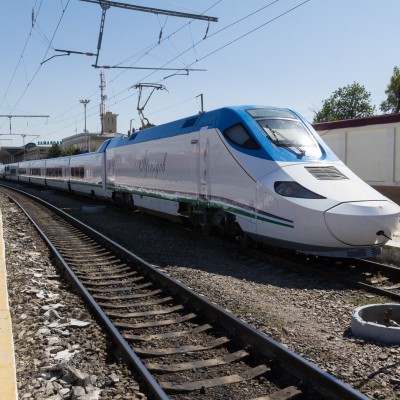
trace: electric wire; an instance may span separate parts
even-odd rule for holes
[[[212,55],[222,50],[228,46],[240,40],[256,31],[269,24],[284,16],[302,6],[312,0],[306,0],[301,3],[295,6],[275,17],[271,19],[251,30],[231,41],[210,52],[204,56],[188,65],[191,66]],[[230,25],[230,27],[242,21],[252,15],[279,1],[280,0],[275,0],[267,5],[252,13],[236,21]],[[112,105],[118,104],[133,96],[134,95],[130,95],[123,98],[118,101],[115,101]],[[152,75],[158,71],[153,71],[147,75],[144,79],[148,78]],[[192,48],[191,46],[179,55],[184,54]],[[156,82],[157,83],[161,82],[166,79],[164,78]],[[118,95],[126,91],[127,89],[119,92]],[[169,64],[167,61],[161,68]],[[221,29],[219,32],[223,31],[225,29]],[[177,73],[170,75],[173,76],[177,74]],[[176,57],[172,60],[174,60],[178,57]],[[107,100],[113,100],[111,98]]]
[[[222,50],[232,44],[238,41],[260,29],[265,26],[273,22],[286,15],[307,3],[312,0],[306,0],[300,3],[286,11],[271,19],[251,30],[231,41],[210,52],[199,59],[188,65],[191,66],[212,55]],[[258,12],[275,3],[280,0],[276,0],[256,11],[236,21],[229,26],[232,26],[244,20],[249,16],[253,15]],[[125,100],[132,96],[128,96],[118,101],[114,102],[113,105],[115,105]],[[177,58],[176,56],[174,59],[164,64],[160,68],[164,67]],[[193,47],[191,46],[179,55],[181,55],[189,51]],[[152,75],[158,71],[154,71],[143,78],[145,79]],[[157,83],[161,82],[166,79],[164,78],[156,82]],[[176,73],[169,76],[169,77],[179,74]],[[219,32],[223,31],[225,29],[221,29]],[[123,91],[119,92],[122,93]]]
[[[305,0],[305,1],[297,5],[264,23],[251,30],[231,41],[210,52],[204,56],[189,64],[189,67],[212,55],[222,50],[228,46],[240,40],[265,26],[271,23],[284,16],[305,4],[311,0]],[[241,18],[215,32],[206,38],[210,38],[223,31],[233,26],[258,13],[276,3],[281,0],[274,0],[268,4]],[[124,97],[121,99],[112,103],[109,101],[129,90],[126,88],[121,91],[114,96],[108,99],[108,104],[114,106],[134,96],[137,92]],[[192,45],[171,60],[161,66],[160,68],[164,67],[176,59],[189,51],[194,47]],[[142,79],[142,80],[146,79],[151,76],[157,72],[157,70],[155,70]],[[204,40],[199,40],[194,46],[202,42]],[[161,82],[166,79],[164,78],[156,82],[157,83]],[[177,75],[179,72],[176,73],[169,76],[171,77]]]
[[[311,0],[306,0],[286,11],[238,37],[197,59],[189,65],[193,65],[218,52],[258,30],[284,16],[305,4]],[[195,43],[194,44],[192,39],[192,45],[188,48],[163,65],[161,68],[169,64],[178,58],[183,56],[187,52],[195,46],[205,40],[210,38],[256,14],[276,3],[281,0],[276,0],[268,4],[239,19],[202,39]],[[112,103],[112,105],[118,104],[136,95],[136,92]],[[107,100],[109,101],[117,97],[126,92],[129,88],[125,88]],[[174,34],[189,24],[189,22],[170,35],[162,39],[161,42],[170,38]],[[159,42],[154,45],[148,47],[151,48],[143,55],[139,59],[139,60],[149,53],[153,49],[159,45]],[[137,82],[139,82],[158,72],[158,70],[156,69]],[[58,132],[66,128],[64,127],[47,135]],[[114,78],[113,81],[123,74],[124,71]],[[72,116],[66,119],[76,118],[76,115]],[[156,83],[161,82],[166,79],[163,78]],[[97,108],[98,104],[93,106],[92,109]],[[211,7],[218,3],[222,0],[220,0]],[[170,75],[173,76],[177,74],[177,73]],[[60,116],[65,115],[65,111],[64,113]],[[127,59],[127,60],[133,57],[132,56]],[[151,114],[157,113],[156,111]],[[94,94],[98,92],[97,90]],[[75,108],[76,106],[70,108]]]
[[[39,64],[39,65],[32,77],[29,81],[15,104],[10,111],[11,115],[15,110],[24,96],[27,91],[39,72],[43,64]],[[60,26],[62,20],[65,14],[65,12],[69,4],[70,0],[68,0],[68,1],[62,12],[58,22],[48,46],[42,61],[46,59],[47,54],[58,30]],[[0,130],[1,129],[4,124],[3,123],[3,125],[0,126]],[[44,0],[41,0],[41,6],[43,2],[43,1]]]
[[[29,41],[32,35],[33,27],[34,29],[34,24],[33,24],[26,40],[24,46],[13,73],[8,85],[2,99],[0,103],[0,108],[4,102],[4,101],[7,96],[9,90],[14,79],[19,66],[21,62],[26,49]],[[41,8],[42,4],[43,4],[43,0],[41,0],[38,10],[36,14],[36,20]],[[0,126],[0,130],[2,128],[3,124]],[[36,7],[36,2],[35,5]]]
[[[203,60],[208,57],[220,51],[234,43],[244,38],[267,25],[286,15],[307,3],[312,0],[306,0],[301,3],[295,6],[281,14],[260,25],[244,34],[218,48],[202,57],[191,64],[188,66],[191,66],[198,62]]]
[[[281,0],[274,0],[268,4],[235,21],[227,26],[200,40],[196,43],[191,45],[190,47],[183,51],[160,67],[161,68],[165,67],[178,58],[181,57],[188,52],[195,46],[204,41],[237,24],[258,13],[280,1]],[[144,80],[155,74],[159,70],[155,70],[150,73],[140,80]],[[127,88],[121,91],[111,98],[107,100],[110,100],[120,94],[126,92]],[[221,1],[219,1],[208,9],[203,12],[206,12],[213,7]],[[191,23],[189,21],[184,27]],[[193,63],[192,63],[188,65],[193,65]],[[172,74],[173,77],[176,74]],[[127,71],[122,71],[125,72]],[[161,81],[157,82],[158,83]]]
[[[142,56],[130,65],[130,67],[134,65],[147,55],[155,48],[160,45],[156,42],[143,50],[138,52],[117,64],[115,65],[118,66],[124,63],[136,55],[146,52]],[[79,104],[73,106],[66,111],[52,118],[53,122],[48,123],[51,124],[56,124],[60,122],[58,119],[60,119],[70,111],[79,107]],[[169,40],[176,34],[187,26],[188,26],[190,22],[188,22],[161,40],[161,43],[167,40]],[[207,12],[221,2],[223,0],[218,0],[199,15],[201,15]],[[126,72],[126,70],[124,70],[115,76],[109,83],[110,84],[112,83]],[[116,97],[130,89],[126,88],[121,91],[107,100],[110,100]],[[70,119],[79,117],[81,113],[78,113],[66,118],[67,120]],[[90,99],[99,93],[98,89],[89,96],[86,97]],[[88,108],[88,112],[98,107],[99,103]],[[135,92],[124,98],[122,101],[127,99],[137,94],[137,92]],[[137,81],[137,83],[152,75],[150,74],[145,77]],[[183,65],[187,64],[182,60]],[[66,120],[63,117],[63,121]]]
[[[211,52],[197,60],[187,66],[191,66],[217,52],[232,44],[256,31],[278,19],[300,7],[311,0],[307,0],[292,8],[262,24],[228,43]],[[239,23],[253,15],[260,12],[266,8],[276,3],[281,0],[275,0],[270,3],[247,15],[235,21],[226,27],[222,28],[218,31],[208,36],[205,40],[210,38],[223,31],[229,27],[231,27]],[[192,45],[171,60],[162,65],[160,68],[167,66],[167,65],[192,49],[193,45]],[[113,105],[115,105],[132,96],[128,96],[118,101],[114,102]],[[151,76],[157,72],[156,70],[141,79],[146,79]],[[117,94],[116,97],[127,90],[128,89],[124,89]],[[179,71],[174,74],[170,75],[168,78],[179,74]],[[196,45],[204,41],[203,39],[194,44]],[[164,78],[156,82],[157,83],[161,82],[166,79]],[[112,100],[115,96],[108,100]],[[183,67],[181,71],[185,70]]]

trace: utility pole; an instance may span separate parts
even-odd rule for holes
[[[86,124],[87,119],[86,116],[87,115],[86,112],[87,104],[91,101],[88,99],[81,99],[83,100],[79,100],[82,105],[83,103],[84,107],[84,133],[87,133]]]
[[[204,107],[203,98],[203,94],[201,93],[200,95],[196,96],[196,98],[200,97],[201,101],[201,109],[200,113],[204,113]]]
[[[80,103],[84,105],[84,131],[86,140],[86,144],[87,152],[90,152],[88,140],[88,133],[86,125],[87,118],[86,117],[87,113],[86,115],[87,104],[91,101],[88,99],[82,99],[81,98]]]
[[[104,91],[106,84],[104,77],[104,73],[105,72],[101,71],[100,76],[100,82],[101,98],[100,109],[101,129],[101,135],[105,134],[104,133],[104,123],[105,105],[105,101],[107,97],[104,93]]]

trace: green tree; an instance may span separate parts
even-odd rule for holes
[[[71,147],[64,151],[63,151],[62,155],[64,156],[68,156],[73,155],[82,154],[81,150],[79,148],[73,147]]]
[[[340,88],[333,92],[330,98],[324,101],[321,110],[314,110],[314,123],[321,122],[325,122],[346,119],[350,119],[370,116],[375,114],[375,106],[371,105],[371,98],[370,100],[371,93],[366,91],[365,87],[356,82]]]
[[[57,144],[53,144],[49,150],[47,156],[47,158],[56,158],[62,156],[62,151],[61,147]]]
[[[47,156],[47,158],[56,158],[60,157],[67,156],[82,154],[82,152],[79,148],[71,147],[66,150],[64,150],[57,144],[53,144],[49,150]]]
[[[385,92],[387,99],[380,104],[380,110],[387,114],[394,113],[400,113],[400,70],[396,65],[393,71],[393,75],[391,76],[390,81]]]

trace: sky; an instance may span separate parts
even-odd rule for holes
[[[138,91],[134,86],[140,83],[163,84],[165,89],[155,89],[144,108],[144,116],[152,123],[157,125],[196,114],[200,111],[200,93],[203,97],[205,111],[231,105],[253,104],[291,108],[301,113],[307,120],[312,121],[315,110],[320,109],[323,101],[339,88],[357,82],[367,89],[379,115],[379,105],[386,98],[385,91],[395,66],[400,66],[399,39],[400,0],[394,0],[125,0],[119,1],[129,4],[217,17],[219,22],[209,22],[111,7],[106,12],[103,37],[97,66],[116,66],[120,68],[93,68],[96,58],[78,54],[65,55],[55,49],[96,53],[102,12],[101,5],[78,0],[0,0],[0,115],[15,115],[11,118],[0,116],[0,146],[20,146],[29,142],[56,141],[83,131],[85,126],[84,107],[79,100],[88,99],[86,125],[89,132],[100,132],[100,72],[105,72],[105,110],[118,114],[118,132],[126,134],[132,125],[136,130],[141,124],[138,112]],[[147,101],[150,89],[142,92],[140,107]],[[49,117],[16,117],[19,115],[33,115]],[[144,67],[150,69],[129,69],[124,67]],[[178,71],[166,71],[159,68],[174,68]],[[199,69],[187,73],[179,69]]]

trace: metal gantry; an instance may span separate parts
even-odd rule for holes
[[[98,61],[101,48],[102,40],[104,32],[104,27],[106,14],[107,10],[111,7],[116,7],[125,9],[130,10],[169,16],[193,19],[206,21],[211,22],[218,22],[218,18],[204,15],[198,14],[179,12],[171,10],[162,9],[151,7],[147,7],[105,0],[80,0],[86,2],[98,4],[102,7],[102,14],[101,18],[97,49],[96,58],[95,64],[91,65],[95,68],[130,68],[132,67],[110,66],[99,66]],[[134,69],[160,69],[157,67],[142,67],[134,67]],[[179,71],[183,69],[173,69]]]
[[[21,135],[19,134],[13,134],[12,131],[12,124],[11,122],[12,118],[49,118],[49,115],[0,115],[0,117],[9,118],[9,125],[10,131],[9,135]],[[4,134],[2,135],[6,135],[8,134]]]

